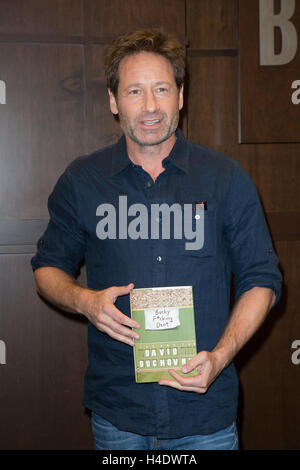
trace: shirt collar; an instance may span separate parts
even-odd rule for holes
[[[189,147],[188,143],[180,129],[175,130],[176,141],[169,155],[162,161],[162,164],[165,168],[169,161],[172,165],[173,164],[183,172],[187,173],[189,169]],[[109,175],[114,176],[119,173],[128,166],[133,165],[133,164],[127,154],[126,141],[124,134],[119,140],[113,147],[113,150]]]

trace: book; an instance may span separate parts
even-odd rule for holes
[[[173,369],[185,377],[196,375],[197,370],[183,375],[181,368],[186,362],[197,354],[193,293],[192,286],[177,286],[173,287],[138,288],[130,291],[130,301],[131,317],[140,323],[141,327],[138,331],[141,339],[135,340],[134,353],[135,378],[137,383],[157,382],[161,379],[175,379],[169,374],[168,369]]]

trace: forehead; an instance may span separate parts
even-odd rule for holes
[[[174,72],[170,61],[161,55],[149,52],[141,52],[137,54],[128,56],[120,61],[119,70],[119,81],[121,86],[127,86],[131,83],[154,81],[162,81],[175,82]]]

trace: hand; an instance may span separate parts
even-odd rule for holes
[[[134,346],[134,339],[139,339],[139,334],[131,329],[132,328],[140,329],[140,324],[121,312],[114,304],[119,296],[129,294],[130,290],[135,286],[131,283],[126,286],[114,286],[101,291],[88,291],[88,297],[85,315],[97,329],[108,334],[112,338],[124,343]]]
[[[176,380],[163,379],[159,381],[159,385],[165,385],[184,391],[191,391],[202,394],[206,392],[211,384],[216,378],[222,370],[221,362],[217,352],[215,351],[211,352],[205,351],[201,351],[184,365],[181,369],[183,373],[187,373],[197,369],[198,375],[190,377],[184,377],[173,370],[169,370],[170,375]]]

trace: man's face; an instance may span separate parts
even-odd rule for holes
[[[121,62],[119,68],[119,85],[116,98],[109,89],[110,101],[110,107],[113,114],[119,114],[120,125],[125,135],[141,146],[151,146],[160,144],[170,138],[178,126],[179,112],[183,105],[183,86],[179,92],[175,81],[173,69],[169,61],[161,55],[145,52],[141,52],[136,55],[125,57]]]

